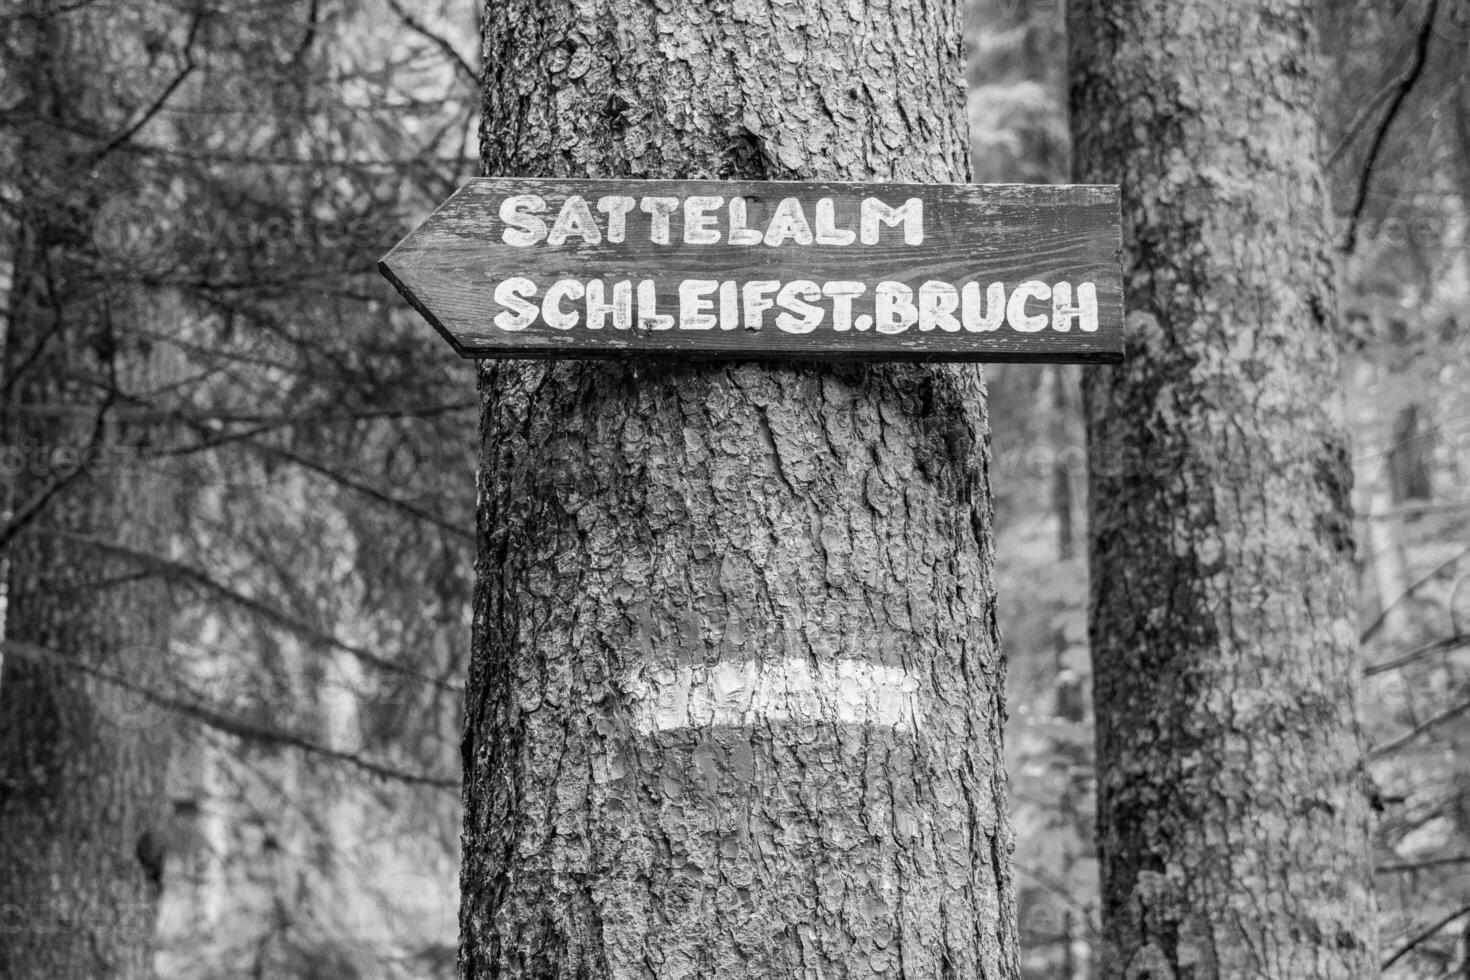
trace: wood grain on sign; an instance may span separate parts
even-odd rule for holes
[[[1119,194],[1114,186],[951,185],[480,178],[465,185],[380,261],[381,272],[466,357],[569,357],[661,354],[736,358],[1098,362],[1121,361],[1123,345]]]

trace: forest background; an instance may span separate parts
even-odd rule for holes
[[[11,268],[23,227],[40,210],[73,259],[52,284],[67,294],[122,298],[150,313],[126,321],[165,361],[157,376],[118,383],[87,425],[131,425],[149,433],[135,450],[56,461],[48,448],[4,442],[0,535],[45,519],[46,498],[16,499],[10,479],[24,468],[126,467],[146,496],[167,502],[168,518],[138,529],[128,565],[165,583],[174,621],[166,648],[126,648],[88,674],[88,693],[110,725],[175,731],[158,965],[161,977],[453,977],[456,946],[461,696],[469,636],[477,420],[474,373],[378,277],[374,261],[477,169],[477,6],[469,0],[263,0],[215,5],[194,0],[10,1],[0,17],[0,326],[11,322]],[[1391,977],[1470,976],[1470,364],[1466,199],[1470,199],[1470,4],[1432,0],[1353,0],[1320,5],[1326,80],[1320,112],[1344,261],[1342,339],[1355,457],[1360,612],[1366,669],[1363,709],[1379,818],[1376,855],[1385,957]],[[1007,732],[1026,975],[1085,979],[1098,938],[1089,660],[1086,637],[1086,470],[1077,367],[1009,364],[990,369],[1000,616],[1009,663]],[[967,25],[974,181],[1064,183],[1070,170],[1062,0],[975,0]],[[54,23],[53,112],[42,120],[21,99],[37,62],[21,18]],[[25,358],[10,354],[1,404]],[[5,658],[47,656],[8,643]]]

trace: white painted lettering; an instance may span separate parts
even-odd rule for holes
[[[777,297],[777,304],[786,310],[776,316],[776,327],[785,332],[796,334],[810,333],[820,324],[824,316],[824,309],[812,303],[823,295],[818,283],[808,280],[792,280],[781,289]]]
[[[587,203],[580,195],[572,195],[567,198],[553,226],[546,239],[547,245],[553,247],[561,246],[567,238],[574,235],[580,237],[586,245],[597,245],[602,241],[602,235]]]
[[[605,301],[605,284],[601,279],[588,281],[586,288],[587,329],[597,330],[603,329],[606,317],[612,314],[614,330],[631,330],[633,318],[633,289],[631,281],[625,280],[612,284],[611,301]]]
[[[635,208],[635,200],[630,196],[610,195],[599,198],[596,206],[599,211],[608,215],[607,242],[614,244],[624,243],[626,236],[626,215]]]
[[[585,289],[582,283],[576,280],[564,279],[553,283],[545,292],[541,306],[541,318],[550,328],[560,330],[569,330],[577,324],[579,316],[575,311],[569,312],[563,310],[560,305],[563,299],[578,299],[584,295]]]
[[[760,331],[764,326],[763,313],[773,307],[773,301],[770,295],[782,285],[779,281],[769,281],[755,280],[743,283],[742,294],[744,315],[743,322],[745,330]]]
[[[740,324],[739,290],[738,283],[734,281],[725,281],[720,284],[719,293],[720,329],[725,331],[737,329]]]
[[[1082,332],[1097,332],[1099,320],[1096,286],[1093,282],[1080,283],[1077,288],[1077,306],[1072,306],[1071,283],[1062,282],[1055,285],[1052,290],[1053,300],[1053,330],[1060,332],[1069,332],[1074,321],[1079,321],[1079,327]]]
[[[815,239],[818,244],[842,246],[850,245],[856,240],[857,234],[852,229],[840,229],[835,226],[835,206],[831,198],[820,198],[816,205],[816,222]]]
[[[946,332],[958,332],[961,327],[960,321],[954,315],[960,304],[960,294],[951,283],[930,280],[920,285],[919,300],[918,329],[922,332],[929,332],[937,328]]]
[[[514,332],[523,330],[535,320],[539,310],[536,304],[527,300],[538,292],[535,283],[523,277],[513,277],[497,283],[494,293],[495,301],[507,309],[494,316],[493,323],[503,331]]]
[[[879,282],[875,292],[875,327],[880,334],[896,334],[904,332],[914,325],[918,318],[918,312],[913,303],[913,290],[905,284],[891,281]]]
[[[716,326],[717,320],[715,315],[706,311],[714,308],[714,302],[705,296],[718,288],[719,282],[712,280],[684,280],[679,287],[680,304],[679,327],[683,330],[709,330]]]
[[[810,245],[813,241],[813,236],[800,202],[796,197],[788,197],[781,200],[775,210],[769,223],[764,242],[767,246],[776,247],[783,245],[789,240],[801,245]]]
[[[637,304],[638,326],[641,330],[657,331],[668,330],[674,328],[674,316],[657,312],[658,301],[655,281],[650,279],[640,280],[637,289]]]
[[[679,199],[674,197],[660,197],[646,196],[641,199],[640,209],[651,216],[650,239],[654,244],[669,245],[670,233],[670,217],[680,204]]]
[[[724,202],[723,196],[691,196],[684,201],[684,242],[690,244],[714,244],[720,241],[720,232],[717,227],[717,219],[707,212],[720,209]]]
[[[761,233],[747,226],[747,203],[745,199],[737,196],[731,198],[728,205],[729,219],[729,229],[726,241],[733,245],[751,245],[760,244],[763,240]]]
[[[1031,299],[1042,301],[1050,300],[1051,290],[1046,283],[1033,280],[1021,283],[1012,294],[1007,304],[1007,321],[1012,328],[1019,332],[1029,333],[1042,331],[1047,327],[1049,318],[1045,314],[1027,315],[1026,304]]]
[[[962,313],[964,329],[968,332],[991,332],[997,330],[1003,322],[1006,311],[1006,299],[1004,285],[997,282],[989,285],[985,298],[982,302],[979,283],[969,282],[962,287]],[[981,313],[982,304],[984,309],[983,317]]]
[[[919,198],[910,198],[901,206],[894,208],[873,197],[867,197],[862,202],[860,212],[860,229],[862,245],[879,244],[879,224],[892,227],[902,223],[905,243],[909,245],[918,245],[924,241],[923,220],[923,201]]]
[[[866,292],[865,283],[850,281],[832,281],[824,284],[822,288],[822,294],[832,299],[833,330],[837,332],[846,332],[852,328],[852,301]]]
[[[518,247],[529,247],[542,241],[546,237],[547,227],[544,220],[535,215],[546,212],[546,203],[542,197],[533,194],[510,195],[501,202],[499,213],[500,220],[508,226],[502,233],[502,239],[508,244]]]

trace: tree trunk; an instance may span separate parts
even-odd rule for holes
[[[39,281],[68,267],[66,258],[54,251],[39,264],[33,251],[14,292],[18,310],[9,330],[6,443],[19,467],[14,480],[14,520],[26,523],[9,542],[4,662],[0,675],[0,976],[13,980],[67,977],[130,980],[152,976],[151,954],[167,824],[163,784],[170,740],[166,720],[155,704],[103,677],[158,689],[166,656],[168,609],[164,587],[89,542],[98,540],[139,550],[166,550],[167,488],[138,465],[139,435],[116,421],[105,392],[111,384],[136,391],[144,355],[116,322],[141,314],[124,290],[67,282],[64,294],[36,290]],[[115,340],[123,344],[99,358],[93,348]],[[45,505],[31,516],[26,505],[43,500]]]
[[[483,365],[479,576],[465,734],[465,818],[461,962],[464,978],[1015,977],[1018,959],[1001,746],[1003,668],[994,615],[987,436],[982,375],[972,368],[487,363]],[[959,5],[817,0],[794,5],[757,0],[671,5],[648,0],[494,0],[486,4],[485,174],[955,181],[966,176]]]
[[[1049,388],[1050,404],[1048,414],[1052,418],[1048,440],[1054,452],[1051,479],[1052,506],[1058,521],[1057,544],[1057,560],[1062,563],[1076,558],[1073,479],[1069,468],[1074,456],[1068,451],[1071,441],[1070,433],[1073,423],[1073,405],[1068,388],[1075,382],[1072,373],[1062,365],[1051,365],[1046,369],[1044,387]]]
[[[1069,13],[1077,176],[1122,184],[1130,341],[1124,366],[1091,372],[1085,388],[1091,457],[1092,636],[1099,768],[1099,843],[1103,880],[1103,976],[1113,978],[1351,978],[1377,976],[1367,804],[1360,786],[1355,613],[1351,597],[1350,465],[1339,390],[1334,279],[1315,120],[1316,41],[1306,0],[1123,2],[1073,0]]]
[[[132,684],[156,684],[167,638],[167,603],[162,586],[85,538],[143,550],[163,550],[171,504],[137,456],[147,434],[118,421],[132,394],[145,391],[154,356],[129,328],[148,313],[151,326],[168,317],[140,300],[137,289],[99,276],[84,252],[91,244],[84,217],[96,207],[62,183],[82,167],[65,137],[68,112],[60,94],[72,82],[60,17],[16,18],[15,28],[35,31],[28,100],[16,116],[33,120],[20,138],[12,299],[0,372],[0,421],[12,507],[0,525],[8,560],[3,668],[0,672],[0,975],[9,980],[136,980],[152,976],[152,946],[167,826],[164,795],[169,730],[156,706],[98,677],[118,677]]]
[[[1358,403],[1355,417],[1350,420],[1355,434],[1355,448],[1360,458],[1368,460],[1367,479],[1357,484],[1357,511],[1364,515],[1364,535],[1366,539],[1362,560],[1373,583],[1378,601],[1373,619],[1377,624],[1376,633],[1401,643],[1409,634],[1409,607],[1402,601],[1409,583],[1405,572],[1393,482],[1393,443],[1386,438],[1382,407],[1365,398]],[[1353,390],[1369,393],[1386,381],[1385,374],[1378,365],[1363,360],[1351,372]]]
[[[1399,410],[1395,416],[1387,460],[1391,481],[1393,502],[1398,505],[1419,501],[1428,501],[1433,499],[1433,484],[1430,473],[1432,442],[1431,432],[1424,428],[1420,406],[1411,402]]]

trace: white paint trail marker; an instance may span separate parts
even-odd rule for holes
[[[815,665],[808,659],[786,658],[772,660],[727,662],[709,666],[637,668],[625,676],[623,686],[633,705],[635,727],[641,733],[724,726],[754,726],[762,723],[817,722],[872,725],[902,731],[920,731],[924,721],[919,678],[903,668],[850,659]]]

